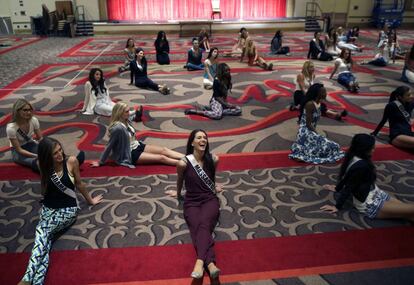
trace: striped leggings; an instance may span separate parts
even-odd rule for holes
[[[236,116],[241,115],[242,109],[238,106],[235,107],[237,108],[228,109],[224,109],[222,105],[216,100],[212,97],[210,103],[210,107],[211,111],[203,111],[203,115],[212,119],[217,119],[217,120],[222,118],[222,116],[229,115]]]
[[[22,280],[28,282],[33,285],[39,285],[44,284],[49,261],[49,255],[54,235],[58,232],[71,225],[75,220],[78,209],[77,207],[73,207],[54,209],[43,206],[41,210],[39,223],[36,228],[35,239],[30,259],[26,271]]]

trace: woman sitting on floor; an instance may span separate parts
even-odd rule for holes
[[[351,51],[347,49],[342,49],[340,56],[336,59],[334,63],[334,67],[329,77],[331,80],[337,71],[338,75],[337,79],[338,83],[342,85],[350,91],[356,93],[359,89],[359,84],[356,79],[352,72],[353,62],[351,54]]]
[[[341,159],[344,155],[338,144],[317,133],[316,126],[321,114],[320,109],[320,102],[326,98],[326,90],[323,85],[319,83],[314,83],[307,91],[305,103],[302,105],[301,110],[299,125],[296,142],[293,143],[291,148],[292,152],[289,156],[289,158],[305,162],[317,164],[326,163],[333,163]]]
[[[325,42],[326,52],[332,56],[335,57],[337,56],[341,53],[341,49],[336,45],[338,44],[338,40],[336,30],[335,28],[331,28],[328,33],[325,37]]]
[[[210,51],[207,57],[207,58],[204,62],[204,66],[205,66],[204,70],[203,83],[205,89],[212,89],[213,85],[214,78],[216,77],[218,62],[218,48],[214,47],[210,50]]]
[[[295,81],[296,89],[293,95],[294,102],[290,107],[290,111],[296,110],[300,110],[302,104],[307,100],[305,95],[310,86],[314,84],[315,76],[315,70],[313,62],[308,60],[304,62],[301,73],[298,74]],[[326,116],[339,120],[348,115],[346,109],[341,112],[336,111],[328,109],[325,103],[321,101],[321,115]]]
[[[130,70],[130,64],[135,58],[135,44],[134,39],[130,38],[127,41],[125,49],[124,48],[123,52],[125,56],[125,61],[123,66],[119,67],[118,71],[121,73],[125,71]],[[130,85],[134,84],[133,83],[133,74],[131,71],[130,76]]]
[[[273,70],[273,63],[268,64],[259,54],[257,50],[256,46],[253,40],[249,37],[246,40],[246,44],[245,53],[243,53],[241,57],[240,62],[244,61],[243,60],[244,55],[246,55],[248,59],[248,64],[252,66],[255,65],[260,67],[266,70]]]
[[[157,37],[154,43],[154,44],[156,51],[156,60],[158,64],[163,65],[168,65],[170,64],[169,53],[170,52],[169,43],[167,39],[166,35],[164,31],[159,31],[157,35]]]
[[[106,116],[111,116],[113,108],[115,104],[111,99],[109,95],[109,91],[106,85],[102,70],[98,68],[92,68],[89,74],[89,80],[85,84],[84,89],[85,95],[84,104],[83,108],[81,112],[87,115],[92,115],[95,113],[99,115]],[[141,121],[142,113],[142,106],[140,106],[139,110],[133,111],[135,110],[130,110],[130,120],[137,121],[135,122]]]
[[[144,55],[144,52],[142,48],[137,48],[136,51],[135,60],[131,62],[130,67],[135,77],[135,86],[139,88],[148,88],[152,90],[157,91],[165,95],[170,94],[170,90],[165,84],[161,85],[154,82],[148,78],[147,70],[148,64],[147,66],[147,61]]]
[[[372,135],[376,136],[388,120],[389,124],[389,133],[390,143],[396,147],[414,150],[414,132],[412,132],[411,123],[412,125],[411,118],[412,112],[414,108],[413,94],[409,88],[405,86],[400,86],[393,91],[390,96],[389,101],[384,110],[383,118],[375,130]]]
[[[148,145],[136,139],[136,131],[128,119],[129,117],[129,107],[126,103],[118,102],[114,106],[109,127],[108,126],[109,140],[98,162],[92,162],[91,166],[96,167],[104,165],[110,154],[118,165],[125,166],[131,168],[135,168],[135,165],[142,164],[163,164],[175,166],[177,163],[184,155],[175,151],[171,150],[167,148],[153,145]]]
[[[210,52],[210,43],[209,36],[206,30],[206,28],[202,28],[198,36],[198,38],[200,49],[202,49],[207,52]]]
[[[391,29],[389,35],[388,40],[390,51],[390,56],[393,60],[398,59],[405,59],[405,54],[406,52],[402,50],[399,44],[398,40],[397,33],[396,29]]]
[[[351,51],[355,51],[362,52],[362,47],[359,47],[356,45],[348,42],[348,40],[347,36],[344,31],[342,27],[338,27],[337,31],[338,43],[338,47],[341,49],[348,49]]]
[[[388,42],[389,41],[385,40],[381,42],[379,48],[379,52],[374,56],[373,60],[366,62],[364,61],[360,64],[369,64],[382,67],[387,66],[387,65],[389,62],[390,51]]]
[[[271,53],[274,54],[280,54],[289,55],[290,51],[290,49],[288,46],[284,46],[282,45],[283,43],[282,38],[283,40],[283,34],[281,30],[278,30],[275,34],[271,42]]]
[[[193,114],[204,116],[213,119],[220,119],[224,116],[228,115],[235,116],[241,115],[241,109],[239,106],[233,105],[227,102],[228,92],[231,92],[232,85],[231,78],[230,70],[229,66],[225,63],[219,63],[217,70],[217,75],[213,83],[213,95],[210,101],[210,106],[209,110],[188,109],[184,111],[186,115]]]
[[[335,213],[341,210],[348,197],[352,196],[353,205],[359,212],[372,219],[377,218],[381,219],[398,218],[403,218],[414,222],[414,203],[405,203],[390,197],[390,195],[379,188],[376,184],[376,170],[371,157],[375,147],[375,138],[367,134],[356,134],[353,138],[349,149],[341,166],[337,185],[324,185],[325,189],[338,192],[339,195],[335,205],[325,205],[321,207],[321,210],[331,213]]]
[[[413,44],[410,51],[406,53],[405,60],[404,68],[403,69],[402,76],[401,80],[405,82],[414,83],[414,44]]]
[[[314,37],[309,43],[309,49],[308,53],[307,58],[323,61],[329,61],[333,59],[333,57],[325,51],[325,45],[324,47],[323,41],[320,40],[320,36],[321,36],[320,32],[316,32],[314,33]]]
[[[102,201],[102,195],[98,195],[92,198],[85,188],[85,184],[81,180],[78,160],[73,156],[66,158],[61,143],[54,139],[50,138],[44,138],[39,144],[38,150],[41,179],[41,190],[43,197],[39,221],[36,228],[33,248],[26,271],[22,279],[18,285],[44,284],[49,263],[49,254],[52,244],[58,233],[68,227],[75,222],[79,206],[76,193],[76,188],[80,192],[87,202],[91,205],[95,205]]]
[[[188,56],[186,66],[185,64],[184,68],[187,68],[188,71],[200,70],[204,70],[204,64],[201,62],[202,58],[202,51],[199,46],[199,42],[197,38],[193,38],[192,41],[192,48],[188,50]]]
[[[242,55],[245,49],[246,40],[249,34],[246,28],[244,28],[244,27],[240,29],[239,34],[237,41],[237,42],[232,48],[232,52],[228,54],[225,55],[227,56],[238,57]]]
[[[38,141],[42,141],[42,133],[38,119],[33,114],[33,107],[26,99],[17,99],[13,106],[11,122],[7,124],[6,130],[7,136],[10,142],[12,158],[15,163],[31,168],[34,172],[39,173],[38,158]],[[79,164],[83,163],[85,158],[85,154],[82,150],[77,157]]]

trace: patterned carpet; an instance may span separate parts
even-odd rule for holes
[[[128,85],[129,75],[116,73],[122,61],[120,54],[127,36],[108,36],[74,40],[51,38],[29,42],[27,46],[17,46],[0,55],[0,64],[6,63],[30,50],[33,60],[27,73],[23,64],[6,65],[0,92],[0,172],[5,170],[12,161],[5,130],[15,98],[24,97],[33,104],[43,132],[61,140],[67,153],[76,154],[79,149],[87,151],[87,160],[97,159],[107,140],[106,127],[110,118],[79,114],[84,97],[83,89],[90,67],[99,67],[103,69],[112,99],[125,101],[132,106],[144,105],[144,121],[135,125],[139,131],[137,135],[147,143],[166,146],[184,153],[187,135],[194,128],[205,128],[210,136],[211,149],[214,153],[246,156],[250,153],[288,151],[296,136],[298,114],[287,109],[292,99],[293,81],[302,66],[311,34],[286,32],[285,38],[292,51],[291,57],[267,55],[271,34],[252,35],[265,57],[275,63],[275,71],[264,71],[229,58],[221,59],[231,66],[234,86],[229,101],[242,107],[242,116],[234,118],[226,117],[219,121],[184,115],[183,110],[195,103],[207,104],[212,92],[202,88],[202,72],[186,72],[182,67],[190,39],[179,39],[174,35],[170,37],[173,63],[169,66],[149,65],[150,76],[154,81],[168,84],[172,95],[164,96],[155,92]],[[221,213],[219,224],[216,229],[216,240],[220,242],[273,237],[284,237],[362,229],[395,227],[409,225],[401,220],[369,220],[348,207],[335,216],[320,212],[319,207],[329,201],[333,202],[333,195],[320,187],[327,183],[335,183],[339,165],[310,166],[296,163],[294,168],[289,165],[240,170],[236,167],[218,173],[217,181],[223,184],[225,191],[220,197]],[[92,208],[82,202],[82,209],[75,224],[54,243],[54,250],[74,250],[187,244],[191,242],[183,217],[181,206],[175,200],[165,196],[164,191],[175,187],[176,175],[159,172],[152,175],[139,175],[132,176],[104,173],[107,177],[83,176],[91,193],[104,195],[104,202]],[[316,62],[316,81],[324,83],[328,92],[328,106],[338,110],[347,109],[350,115],[342,122],[323,117],[317,130],[347,149],[353,134],[361,132],[370,133],[380,119],[390,91],[403,83],[399,81],[403,62],[397,61],[384,68],[356,65],[354,70],[362,88],[358,95],[348,93],[337,82],[327,79],[333,67],[333,62]],[[40,192],[38,179],[9,179],[0,174],[0,253],[30,252],[38,216]],[[377,161],[378,185],[399,199],[408,202],[414,202],[414,161],[410,159]],[[368,47],[354,58],[369,58],[373,55],[376,31],[364,31],[361,42]],[[229,51],[236,40],[226,35],[213,35],[213,46]],[[147,57],[153,61],[153,38],[136,36],[137,42],[146,49]],[[401,31],[401,44],[407,48],[414,37],[414,31]],[[348,284],[333,278],[324,277],[324,282],[308,282],[303,284]],[[273,283],[230,283],[235,284],[302,284],[295,281],[277,280]],[[380,146],[387,144],[387,128],[377,141]],[[372,275],[371,284],[382,278]],[[82,167],[84,173],[89,173],[87,164]],[[91,60],[96,60],[85,69]]]

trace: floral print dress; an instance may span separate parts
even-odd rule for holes
[[[306,123],[306,111],[304,108],[300,121],[296,142],[293,143],[291,148],[292,152],[289,156],[289,158],[306,162],[315,164],[328,163],[333,163],[343,158],[344,157],[344,153],[338,144],[315,132],[307,128]],[[321,115],[320,106],[315,105],[315,110],[312,115],[312,125],[316,128],[317,123]]]

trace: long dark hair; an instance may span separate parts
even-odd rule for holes
[[[89,76],[89,80],[92,86],[91,91],[92,89],[95,93],[95,96],[97,96],[99,91],[98,92],[98,87],[102,93],[106,91],[107,90],[104,84],[105,80],[104,77],[103,72],[101,69],[97,68],[92,68],[90,71]],[[101,75],[101,77],[99,81],[96,81],[94,76],[97,71],[99,71]]]
[[[341,50],[341,52],[339,57],[344,60],[345,63],[351,63],[349,64],[353,65],[353,62],[351,52],[349,49],[345,48]],[[349,55],[347,59],[345,59],[345,52],[349,52]]]
[[[205,134],[207,138],[207,142],[205,150],[203,157],[204,164],[204,168],[210,172],[212,176],[211,178],[215,183],[215,167],[212,155],[210,152],[209,147],[208,136],[206,131],[201,129],[194,129],[190,134],[187,143],[186,151],[186,155],[193,154],[194,150],[194,148],[192,145],[193,142],[197,133],[201,132]]]
[[[147,61],[145,55],[144,56],[141,60],[141,64],[142,66],[146,66],[147,65]],[[137,54],[141,51],[145,51],[142,48],[138,47],[137,49],[136,47],[135,54],[135,58],[137,61]]]
[[[315,101],[318,97],[322,88],[324,88],[324,85],[320,83],[314,83],[314,84],[310,86],[306,93],[304,101],[301,104],[300,108],[299,121],[302,115],[306,104],[310,101]]]
[[[281,38],[281,30],[277,30],[273,38],[273,39],[277,38]]]
[[[207,57],[207,59],[210,59],[212,56],[214,50],[217,50],[217,55],[215,59],[219,58],[218,57],[218,52],[219,52],[217,47],[212,47],[214,48],[211,48]]]
[[[128,46],[130,40],[134,41],[134,39],[132,38],[128,38],[126,44],[126,46],[124,47],[129,48],[129,44]],[[135,43],[134,44],[135,46]],[[133,45],[133,47],[134,47],[134,46]]]
[[[401,97],[410,90],[408,87],[404,86],[400,86],[395,89],[395,90],[391,92],[389,99],[389,103],[390,103],[398,99],[398,97]]]
[[[50,178],[54,170],[54,165],[53,154],[54,148],[58,145],[62,146],[62,144],[57,140],[53,138],[49,137],[45,137],[39,142],[38,149],[38,158],[39,166],[41,177],[41,184],[42,194],[45,195],[47,191],[47,185]],[[64,161],[66,161],[66,157],[64,152],[62,147],[62,153]]]
[[[343,162],[341,166],[339,176],[339,181],[343,178],[350,163],[352,158],[356,156],[367,161],[369,165],[372,174],[373,182],[375,181],[376,175],[375,167],[372,161],[371,156],[371,151],[375,145],[375,139],[373,136],[366,134],[357,134],[352,138],[351,145],[346,154]]]
[[[165,32],[163,31],[159,31],[157,35],[157,37],[154,43],[155,46],[158,46],[162,44],[168,43],[167,37]],[[163,37],[164,34],[164,39]]]
[[[231,77],[230,68],[226,63],[219,63],[217,67],[217,71],[216,76],[221,85],[227,89],[225,90],[231,91],[232,87],[232,81]],[[225,71],[227,68],[229,72],[225,72]]]
[[[328,37],[332,40],[333,40],[333,44],[336,44],[337,42],[337,36],[336,29],[333,27],[329,29],[328,33]]]

